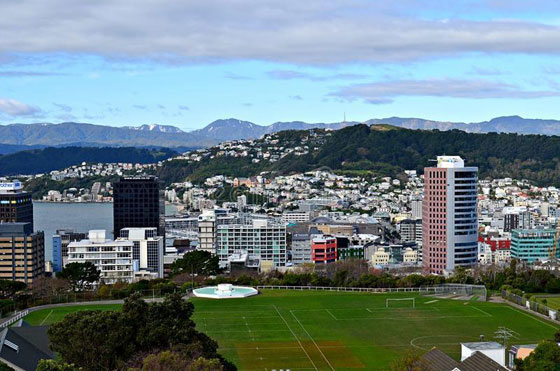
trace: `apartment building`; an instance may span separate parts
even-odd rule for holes
[[[233,254],[246,253],[252,256],[258,257],[261,261],[272,261],[275,267],[281,267],[286,265],[287,258],[286,245],[286,228],[281,222],[270,219],[254,219],[238,224],[224,224],[216,225],[216,251],[222,265],[227,264],[228,258]]]
[[[96,266],[101,272],[100,281],[107,284],[113,284],[117,282],[132,282],[134,277],[133,260],[133,251],[134,245],[133,241],[123,240],[112,240],[106,239],[106,230],[90,230],[87,239],[70,243],[68,247],[68,263],[81,263],[90,262]]]

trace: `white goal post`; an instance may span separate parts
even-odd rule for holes
[[[389,308],[389,303],[392,301],[412,301],[412,308],[415,308],[415,298],[387,298],[386,301],[386,308]]]

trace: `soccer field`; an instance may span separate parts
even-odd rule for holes
[[[394,301],[386,308],[386,298],[412,298],[412,294],[383,294],[310,291],[264,291],[261,295],[244,299],[217,300],[196,298],[192,299],[196,309],[194,319],[199,329],[218,341],[221,353],[243,370],[351,370],[360,368],[370,370],[387,369],[392,361],[410,348],[426,351],[435,346],[456,358],[460,357],[460,342],[478,341],[481,334],[485,336],[486,340],[492,340],[495,332],[501,325],[513,330],[518,334],[509,342],[517,344],[535,343],[552,336],[559,326],[507,305],[473,301],[446,300],[433,297],[416,296],[415,309],[410,301]]]
[[[123,306],[120,304],[90,304],[86,305],[81,305],[58,307],[43,309],[29,313],[24,319],[28,323],[34,326],[49,325],[61,321],[67,314],[78,311],[87,310],[120,310]]]

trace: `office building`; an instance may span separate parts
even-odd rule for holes
[[[30,193],[23,191],[22,184],[18,180],[13,182],[0,182],[0,222],[9,223],[9,222],[30,223],[32,232],[33,230],[33,212],[32,197]]]
[[[504,224],[503,228],[504,232],[510,232],[514,229],[531,229],[531,215],[529,211],[524,207],[504,207],[502,211],[504,219]]]
[[[91,230],[88,234],[88,238],[80,241],[71,242],[68,247],[68,263],[81,263],[90,262],[96,266],[101,272],[100,281],[106,284],[113,284],[117,282],[132,282],[134,277],[133,260],[133,250],[134,242],[126,240],[116,240],[114,241],[106,239],[106,230]]]
[[[337,246],[337,259],[340,260],[358,259],[360,260],[365,259],[365,251],[364,246],[358,245],[350,245],[343,247]]]
[[[309,222],[311,217],[311,213],[308,211],[285,211],[282,215],[282,220],[285,224],[300,223],[304,223]]]
[[[412,218],[415,219],[421,219],[422,217],[422,200],[412,200],[411,203],[411,210]]]
[[[559,251],[556,251],[556,255],[553,254],[553,249],[556,230],[552,229],[516,229],[511,232],[511,245],[510,252],[511,258],[515,258],[521,260],[532,263],[538,260],[541,261],[548,260],[553,257],[560,257]]]
[[[337,252],[337,239],[333,236],[324,235],[313,238],[311,246],[312,252],[312,261],[316,264],[326,264],[331,263],[336,261],[338,257]]]
[[[438,274],[442,274],[453,271],[457,266],[470,267],[476,265],[478,248],[477,235],[478,224],[477,213],[477,167],[465,167],[463,159],[457,156],[437,156],[437,167],[428,167],[424,169],[424,192],[422,226],[422,244],[423,264],[427,272]]]
[[[44,236],[43,232],[33,233],[32,226],[30,223],[0,223],[0,279],[19,281],[26,283],[28,286],[32,286],[35,279],[43,275],[45,270],[44,251]]]
[[[422,219],[413,220],[409,219],[405,219],[400,222],[397,226],[399,233],[401,237],[401,241],[406,242],[415,242],[421,245],[422,239]]]
[[[61,229],[56,231],[56,234],[52,236],[53,244],[53,259],[52,263],[54,272],[59,272],[67,264],[68,256],[68,246],[71,242],[78,241],[88,238],[86,233],[75,232],[72,230]]]
[[[158,228],[158,236],[165,236],[165,221],[164,216],[165,212],[164,193],[160,188],[160,181],[155,177],[126,177],[121,179],[113,185],[113,205],[114,235],[119,237],[121,229],[126,228]]]
[[[295,265],[299,265],[312,262],[311,255],[311,236],[307,233],[295,233],[291,235],[291,251],[292,263]]]
[[[226,209],[217,209],[205,210],[198,216],[198,245],[197,249],[209,252],[216,255],[216,225],[230,224],[249,223],[252,221],[250,220],[243,220],[248,218],[242,213],[237,216],[233,214],[229,214]]]
[[[118,240],[133,241],[133,258],[136,269],[134,271],[146,271],[155,274],[156,278],[163,278],[164,276],[163,260],[164,250],[164,240],[162,236],[157,236],[157,228],[126,228],[122,229]]]
[[[220,260],[220,264],[225,265],[232,254],[241,254],[246,253],[260,260],[262,264],[267,261],[273,262],[274,267],[281,267],[286,265],[287,258],[286,245],[286,228],[281,222],[271,219],[255,219],[251,220],[247,219],[245,222],[237,224],[220,224],[215,226],[216,232],[216,251]]]

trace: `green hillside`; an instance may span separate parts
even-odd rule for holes
[[[263,171],[271,171],[281,174],[300,172],[321,168],[336,170],[369,170],[378,175],[387,175],[394,176],[406,169],[414,169],[422,172],[423,168],[431,164],[430,160],[439,155],[460,155],[466,160],[466,164],[480,167],[480,177],[507,177],[527,179],[541,185],[553,185],[560,186],[560,136],[524,135],[500,133],[475,134],[457,130],[447,131],[412,130],[393,127],[389,125],[378,126],[354,125],[331,133],[319,147],[319,149],[304,156],[289,155],[274,163],[263,161],[253,164],[249,158],[236,159],[221,157],[190,164],[179,160],[166,163],[159,171],[160,177],[168,183],[188,178],[196,182],[203,181],[206,177],[218,174],[233,176],[246,176],[255,175]],[[309,131],[287,131],[278,133],[279,142],[277,146],[289,146],[298,145],[298,141]]]

